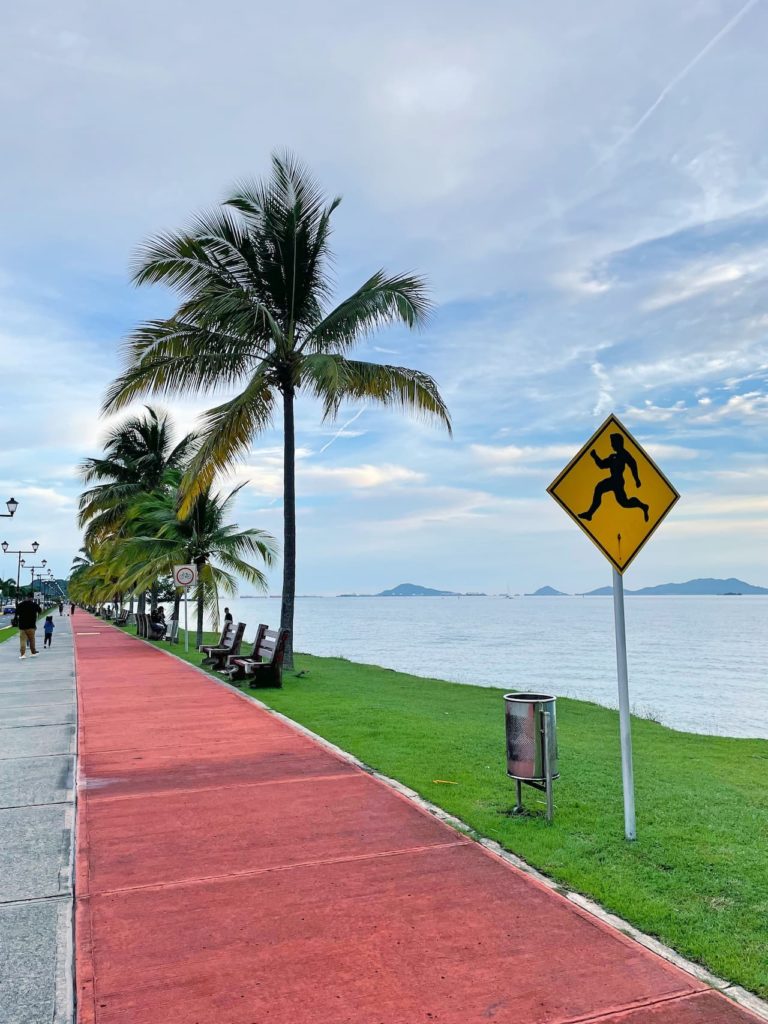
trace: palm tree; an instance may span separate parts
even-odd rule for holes
[[[175,445],[170,418],[147,405],[145,415],[131,417],[114,427],[106,439],[102,458],[86,458],[80,467],[80,478],[87,484],[97,483],[80,496],[78,523],[85,528],[85,544],[97,544],[113,537],[122,531],[128,509],[140,494],[162,490],[168,486],[168,472],[180,469],[185,465],[194,449],[196,441],[195,435],[188,435]],[[144,590],[140,597],[140,610],[144,610]],[[151,580],[153,599],[155,604],[155,586]],[[133,587],[131,587],[131,610],[133,602]]]
[[[252,528],[241,531],[236,524],[227,522],[235,498],[243,483],[227,495],[213,494],[209,488],[197,495],[187,515],[179,516],[177,491],[148,493],[139,498],[129,513],[130,535],[121,546],[120,560],[125,578],[137,580],[140,586],[146,586],[147,582],[172,571],[174,564],[194,563],[199,571],[195,591],[197,605],[196,646],[203,642],[203,618],[206,607],[212,614],[214,624],[218,625],[219,594],[236,595],[238,575],[266,592],[267,586],[266,576],[248,559],[257,558],[268,568],[273,564],[275,549],[274,539],[268,533]]]
[[[301,390],[321,399],[325,418],[334,417],[343,401],[364,398],[436,418],[450,431],[450,417],[434,380],[426,373],[400,366],[376,364],[350,358],[351,349],[365,336],[387,324],[399,322],[413,328],[425,324],[430,308],[423,278],[407,274],[390,276],[380,269],[347,298],[331,309],[330,220],[341,199],[328,200],[304,167],[289,155],[274,155],[270,180],[238,186],[218,209],[197,219],[189,231],[163,234],[148,243],[138,255],[134,283],[165,283],[180,293],[181,303],[171,318],[146,322],[133,333],[127,347],[127,367],[109,389],[103,409],[111,413],[144,394],[186,394],[207,390],[240,388],[238,395],[205,413],[199,448],[186,474],[184,511],[212,482],[216,474],[247,453],[252,438],[270,425],[278,399],[282,405],[284,444],[284,529],[281,625],[290,630],[286,664],[291,665],[296,558],[294,401]]]

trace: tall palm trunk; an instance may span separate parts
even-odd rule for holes
[[[137,611],[140,614],[144,614],[146,609],[146,591],[142,590],[140,593],[138,598]]]
[[[151,604],[150,609],[153,613],[157,611],[158,604],[159,590],[159,585],[157,581],[152,583],[150,594],[151,600]]]
[[[296,575],[296,522],[295,499],[295,446],[294,393],[293,386],[288,384],[283,391],[284,433],[284,519],[283,574],[281,614],[281,627],[289,630],[285,653],[284,664],[286,668],[293,668],[293,631]]]
[[[196,637],[196,647],[199,648],[203,642],[203,627],[204,605],[202,590],[202,585],[199,586],[197,601],[197,614]]]
[[[199,649],[203,642],[204,597],[204,582],[202,576],[206,562],[206,558],[198,558],[194,559],[198,574],[197,589],[197,614],[196,637],[196,645]]]

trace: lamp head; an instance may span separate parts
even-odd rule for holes
[[[14,517],[13,516],[18,507],[18,503],[12,496],[6,503],[10,517]]]
[[[39,547],[39,542],[36,541],[31,544],[33,552],[36,552]]]
[[[3,541],[1,545],[4,553],[7,553],[9,545],[7,541]]]
[[[47,559],[43,559],[41,565],[41,567],[45,567],[47,563]]]

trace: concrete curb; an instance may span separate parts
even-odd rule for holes
[[[275,710],[257,698],[202,668],[177,657],[173,651],[135,636],[133,638],[183,663],[209,680],[264,710],[298,732],[306,736],[344,761],[357,767],[373,777],[448,826],[476,841],[491,853],[533,878],[547,888],[565,898],[610,928],[619,932],[756,1015],[768,1022],[768,1002],[737,985],[720,978],[694,962],[688,960],[655,938],[644,933],[623,919],[607,911],[598,904],[579,893],[572,891],[540,872],[518,856],[504,849],[500,844],[477,833],[471,826],[425,799],[416,792],[398,781],[379,772],[359,759],[298,722]]]

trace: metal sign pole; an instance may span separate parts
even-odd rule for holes
[[[188,635],[189,637],[188,624],[188,587],[184,587],[185,624],[185,652],[189,652],[189,642]]]
[[[633,772],[630,711],[628,684],[623,576],[613,567],[613,595],[618,682],[623,793],[624,801],[625,835],[627,840],[634,840],[636,836],[636,829]]]

